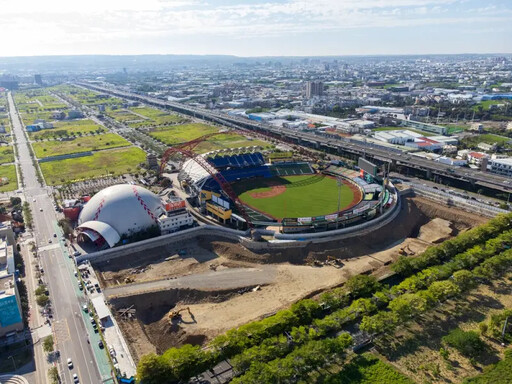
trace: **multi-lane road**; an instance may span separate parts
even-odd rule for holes
[[[53,310],[52,326],[56,348],[60,353],[59,369],[62,383],[73,383],[72,374],[77,373],[80,383],[89,384],[102,383],[91,345],[87,343],[88,335],[81,312],[80,301],[77,291],[77,282],[73,275],[74,271],[72,261],[64,254],[65,246],[58,229],[57,222],[58,218],[54,206],[50,188],[43,187],[39,184],[35,168],[30,155],[29,147],[21,120],[18,114],[11,94],[9,93],[8,100],[13,129],[17,144],[17,162],[22,172],[24,181],[23,193],[32,210],[35,239],[38,250],[39,259],[44,271],[43,279],[47,283]],[[69,370],[66,363],[68,358],[72,359],[74,368]],[[45,368],[38,367],[36,361],[36,370]]]
[[[123,98],[141,101],[161,108],[170,109],[189,115],[223,124],[227,126],[243,128],[256,132],[265,132],[288,141],[293,141],[306,146],[314,145],[317,149],[329,149],[333,151],[352,153],[357,156],[361,154],[384,161],[392,162],[413,168],[431,172],[444,177],[474,183],[508,192],[512,191],[512,183],[507,177],[468,168],[456,167],[399,152],[389,150],[382,146],[351,140],[331,138],[311,133],[292,130],[246,119],[241,117],[231,116],[225,113],[218,112],[174,102],[167,101],[122,90],[113,87],[108,88],[86,83],[79,83],[80,85],[94,90],[111,94]]]

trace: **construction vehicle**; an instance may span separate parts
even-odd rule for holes
[[[124,280],[125,285],[126,284],[133,283],[134,281],[134,279],[130,277],[126,277]]]
[[[415,255],[415,252],[411,250],[409,245],[400,248],[398,252],[399,254],[404,256]]]
[[[178,310],[173,310],[169,311],[168,315],[168,319],[171,320],[181,319],[181,312],[186,311],[188,311],[189,315],[192,316],[192,314],[189,308],[190,307],[186,307]]]

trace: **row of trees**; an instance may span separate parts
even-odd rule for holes
[[[340,330],[348,322],[363,318],[362,327],[372,333],[377,333],[393,327],[398,321],[409,319],[411,315],[427,309],[427,303],[437,302],[470,287],[474,277],[468,275],[469,271],[454,273],[462,269],[469,263],[474,266],[490,255],[512,237],[508,231],[495,241],[489,241],[492,237],[508,228],[512,220],[512,215],[498,217],[475,229],[467,232],[449,241],[448,245],[443,244],[429,248],[423,255],[419,257],[422,261],[400,270],[401,276],[407,276],[422,282],[415,287],[413,283],[391,290],[381,287],[373,277],[365,276],[355,276],[343,287],[322,294],[319,302],[309,299],[300,301],[271,317],[244,325],[214,339],[207,350],[189,346],[169,349],[162,357],[151,355],[141,360],[138,369],[139,379],[150,380],[154,378],[151,367],[168,367],[178,379],[185,380],[212,367],[223,359],[231,357],[236,370],[240,373],[250,368],[255,361],[263,363],[288,355],[294,349],[306,343],[320,339]],[[425,269],[455,257],[456,264],[441,273]],[[479,243],[482,250],[472,263],[466,260],[471,252],[461,256],[465,251]],[[419,296],[414,292],[432,285],[430,291],[431,299]],[[454,281],[434,283],[444,278],[448,272],[454,274]],[[182,377],[178,372],[186,372],[186,378]],[[380,309],[384,311],[368,317]],[[425,267],[424,271],[419,270],[420,265]],[[194,354],[190,353],[190,348],[194,348]],[[411,276],[418,268],[419,272]]]

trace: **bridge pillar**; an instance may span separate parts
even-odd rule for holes
[[[431,170],[426,170],[426,177],[427,179],[431,179],[432,178],[432,174]]]

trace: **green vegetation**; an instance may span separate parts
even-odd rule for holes
[[[60,121],[53,123],[55,128],[29,133],[29,137],[33,140],[53,139],[77,136],[81,136],[85,134],[97,134],[105,132],[105,129],[99,125],[95,124],[92,120],[85,119],[81,120],[65,121]]]
[[[478,333],[474,331],[464,331],[458,328],[456,328],[447,335],[442,338],[443,342],[447,345],[454,348],[458,351],[464,356],[473,358],[477,356],[484,350],[485,346]]]
[[[39,306],[43,307],[47,305],[48,304],[50,300],[48,296],[46,294],[36,295],[36,302]]]
[[[206,124],[198,123],[185,124],[158,128],[149,132],[149,135],[162,142],[168,145],[173,145],[190,141],[205,135],[218,132],[218,128]]]
[[[136,114],[131,120],[140,120],[140,115],[144,116],[147,120],[139,122],[128,123],[129,126],[134,128],[143,126],[146,127],[159,126],[177,123],[182,123],[187,121],[187,119],[175,114],[171,114],[167,112],[157,109],[149,107],[139,107],[135,108],[131,108],[130,111]]]
[[[83,152],[129,146],[131,144],[119,135],[111,133],[93,136],[86,136],[64,141],[49,141],[34,143],[32,145],[34,149],[35,153],[38,158]]]
[[[399,372],[392,366],[384,362],[370,353],[365,353],[354,358],[349,364],[345,365],[339,373],[328,378],[325,382],[325,384],[409,384],[414,384],[414,382]]]
[[[320,370],[324,371],[332,365],[339,365],[340,361],[326,353],[316,353],[327,357],[320,361],[316,359],[313,350],[321,351],[332,337],[354,321],[361,321],[360,328],[374,335],[391,332],[419,315],[439,306],[439,303],[462,294],[484,281],[491,281],[500,277],[512,266],[512,251],[507,244],[512,244],[512,230],[508,229],[512,222],[512,214],[497,216],[486,224],[466,232],[442,244],[430,247],[419,257],[407,259],[408,263],[400,262],[399,273],[407,278],[391,289],[385,287],[372,293],[378,286],[373,280],[353,282],[347,285],[359,288],[359,294],[371,294],[371,298],[358,298],[344,287],[325,292],[318,301],[306,299],[293,304],[290,309],[280,311],[273,316],[241,326],[217,337],[209,343],[207,349],[197,349],[190,353],[191,346],[176,349],[164,358],[153,357],[152,363],[158,368],[157,373],[180,369],[189,373],[189,377],[212,366],[223,359],[230,358],[239,376],[236,382],[291,382],[296,377],[305,382]],[[288,332],[293,342],[287,342],[283,332]],[[150,379],[151,369],[143,372]],[[360,289],[367,284],[369,289]],[[297,367],[296,363],[308,368]],[[194,367],[195,362],[201,363]]]
[[[277,177],[268,179],[259,178],[242,181],[233,185],[234,190],[238,194],[241,201],[258,210],[268,214],[275,218],[317,216],[331,214],[337,211],[338,189],[336,179],[319,175],[301,175],[297,176]],[[354,200],[354,193],[348,186],[342,185],[341,192],[340,210],[344,208]],[[258,193],[271,191],[275,185],[286,187],[285,191],[275,196],[263,198],[253,196]]]
[[[473,378],[467,379],[464,382],[464,384],[510,384],[512,376],[512,349],[508,349],[505,353],[505,358],[499,362],[495,365],[491,366],[482,374]]]
[[[479,143],[495,144],[499,147],[506,148],[512,148],[512,138],[510,138],[493,134],[481,134],[477,135],[464,137],[461,141],[461,144],[466,148],[476,148]]]
[[[10,163],[14,162],[14,152],[11,146],[3,146],[1,147],[0,148],[0,164]]]
[[[144,151],[138,148],[133,147],[127,148],[109,150],[96,152],[91,156],[39,163],[46,180],[49,185],[57,185],[84,179],[90,179],[108,175],[118,175],[127,173],[130,169],[134,169],[141,163],[145,162],[146,158]]]
[[[14,164],[9,165],[0,165],[0,179],[2,180],[2,184],[0,186],[0,192],[5,192],[14,190],[18,188],[16,169]]]
[[[54,343],[53,336],[51,335],[43,339],[43,351],[47,353],[53,352],[54,348]]]
[[[512,105],[512,102],[509,100],[504,100],[506,99],[502,100],[488,100],[482,101],[477,104],[473,107],[473,110],[477,111],[481,108],[485,111],[487,111],[493,108],[492,105],[496,106],[501,105],[507,106],[507,104],[509,109]]]
[[[58,371],[58,368],[55,366],[48,369],[48,377],[50,381],[51,384],[58,384],[60,383],[60,379]]]

